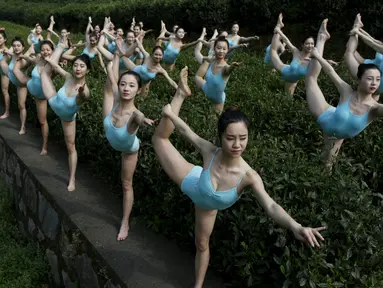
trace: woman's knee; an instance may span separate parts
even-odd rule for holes
[[[204,252],[208,250],[209,248],[209,238],[203,237],[196,237],[195,240],[195,245],[198,252]]]

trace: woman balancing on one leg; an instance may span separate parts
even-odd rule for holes
[[[40,41],[40,53],[36,57],[32,57],[21,55],[20,58],[26,60],[29,64],[31,63],[36,65],[32,71],[32,77],[30,78],[23,73],[20,69],[22,64],[21,61],[17,61],[14,67],[13,72],[16,78],[22,86],[26,86],[31,95],[34,97],[36,105],[38,119],[40,123],[41,127],[42,137],[42,149],[40,155],[47,155],[47,146],[49,129],[46,116],[47,116],[47,102],[44,94],[42,88],[40,75],[46,64],[45,59],[51,56],[54,48],[52,42],[46,40]]]
[[[12,47],[13,51],[11,52],[10,50],[4,49],[3,52],[4,55],[1,61],[1,68],[3,72],[9,79],[17,88],[17,93],[18,105],[20,113],[21,127],[19,133],[21,135],[25,134],[25,126],[27,114],[26,107],[27,87],[18,81],[13,72],[14,67],[17,61],[21,61],[20,69],[24,69],[27,64],[25,60],[20,58],[24,49],[24,44],[23,40],[19,37],[15,37],[12,41]],[[6,63],[11,59],[9,65]]]
[[[363,25],[361,19],[360,14],[357,14],[349,40],[347,44],[347,48],[344,56],[346,64],[351,75],[356,79],[359,65],[363,63],[368,64],[373,64],[377,66],[382,73],[383,69],[383,51],[383,43],[373,38],[366,32],[362,29]],[[376,51],[375,59],[365,59],[357,52],[358,40],[359,36],[365,43]],[[379,99],[379,94],[383,92],[383,85],[381,84],[377,90],[375,95],[372,96],[377,102]]]
[[[42,34],[42,30],[43,32],[41,25],[37,23],[35,26],[35,27],[28,36],[27,41],[27,42],[30,46],[26,53],[24,53],[28,55],[32,54],[39,53],[39,50],[37,45],[39,42],[40,41],[44,40]]]
[[[176,60],[180,52],[185,49],[189,48],[201,42],[198,40],[184,45],[182,40],[185,36],[185,32],[183,28],[178,27],[175,32],[175,37],[165,37],[166,32],[166,28],[164,26],[160,35],[157,39],[156,46],[161,46],[162,41],[165,41],[166,48],[162,60],[164,63],[169,64],[169,69],[171,72],[174,68]]]
[[[82,53],[86,55],[92,60],[97,56],[99,60],[100,64],[106,74],[106,68],[101,55],[97,48],[97,43],[98,41],[97,34],[93,32],[93,33],[90,32],[91,28],[91,25],[92,21],[90,16],[89,19],[88,25],[86,29],[85,36],[85,43],[78,44],[74,44],[73,47],[81,47],[85,46],[85,47]],[[69,50],[63,54],[63,58],[70,60],[74,60],[78,58],[70,53],[73,52]]]
[[[203,64],[204,60],[204,57],[201,52],[202,50],[203,45],[209,48],[208,56],[213,56],[214,54],[214,45],[217,38],[216,36],[218,35],[218,38],[223,38],[227,40],[228,40],[228,35],[227,31],[221,31],[219,34],[216,29],[214,33],[214,34],[210,40],[209,41],[205,41],[204,39],[206,35],[206,28],[203,28],[202,34],[201,35],[199,39],[198,38],[199,42],[196,46],[194,50],[194,54],[195,58],[199,64]],[[225,57],[227,59],[229,54],[236,49],[243,47],[247,47],[249,45],[246,43],[242,43],[244,44],[240,44],[230,47],[229,46],[228,52]]]
[[[334,160],[338,153],[344,139],[353,137],[357,135],[367,127],[371,121],[383,116],[383,105],[376,102],[372,96],[379,86],[381,77],[381,71],[373,64],[359,64],[357,75],[358,83],[357,89],[355,92],[351,86],[342,80],[331,66],[322,56],[325,42],[331,37],[326,29],[327,19],[322,22],[318,35],[316,47],[311,53],[312,60],[310,62],[308,71],[305,82],[306,86],[306,98],[310,112],[314,115],[324,134],[324,150],[323,157],[326,166],[331,169]],[[331,79],[335,85],[340,95],[339,103],[336,108],[328,104],[318,84],[318,77],[322,68]]]
[[[125,72],[119,78],[119,56],[116,54],[113,61],[110,62],[107,67],[108,77],[113,92],[112,96],[108,93],[104,94],[104,105],[103,110],[104,126],[106,137],[113,148],[122,153],[121,175],[123,190],[123,216],[120,229],[117,238],[118,241],[125,240],[128,235],[129,227],[129,218],[132,208],[134,199],[133,186],[133,177],[137,163],[139,146],[140,146],[139,140],[136,135],[138,128],[141,126],[153,125],[154,121],[147,118],[136,107],[134,101],[136,96],[140,93],[141,85],[141,80],[138,74],[132,71]]]
[[[177,83],[172,80],[168,74],[165,69],[163,69],[160,63],[162,59],[163,55],[163,48],[159,46],[155,46],[152,51],[152,56],[145,50],[140,41],[136,37],[135,44],[140,50],[144,56],[144,63],[141,65],[135,65],[132,60],[128,58],[131,54],[122,57],[124,65],[128,70],[133,71],[139,74],[143,85],[143,89],[142,94],[145,95],[148,93],[151,80],[155,79],[157,75],[163,75],[172,87],[176,89],[178,88]]]
[[[90,58],[86,55],[80,55],[75,58],[73,64],[73,75],[67,72],[58,65],[59,60],[64,48],[66,48],[67,39],[64,37],[50,58],[45,59],[51,65],[46,65],[41,74],[41,81],[44,95],[48,101],[51,108],[61,120],[63,128],[65,141],[68,151],[69,171],[70,173],[68,187],[67,186],[68,191],[75,191],[75,176],[77,165],[77,154],[75,146],[76,124],[76,113],[84,102],[89,99],[90,93],[86,83],[86,75],[89,71],[91,67]],[[58,74],[65,78],[65,84],[57,93],[51,77],[52,69]]]
[[[214,44],[214,49],[215,57],[203,57],[204,63],[200,67],[195,77],[196,86],[203,91],[208,98],[213,104],[216,113],[220,114],[223,110],[224,104],[226,97],[224,90],[225,90],[227,82],[233,70],[240,65],[240,63],[234,62],[229,65],[226,63],[225,58],[229,49],[229,45],[226,39],[222,37],[217,39]],[[205,76],[205,79],[202,77]]]
[[[104,57],[110,61],[114,60],[114,53],[116,52],[118,46],[121,53],[125,55],[129,55],[129,59],[133,62],[138,54],[136,52],[136,48],[134,33],[130,30],[127,32],[126,39],[118,38],[115,39],[115,47],[116,49],[110,50],[111,46],[107,49],[104,48],[105,40],[107,34],[109,24],[105,23],[104,29],[101,31],[100,36],[97,47],[99,51]],[[119,67],[121,73],[127,70],[121,57]]]
[[[10,98],[8,88],[9,90],[9,79],[7,75],[3,73],[2,69],[0,69],[1,89],[2,94],[4,99],[4,109],[5,107],[4,113],[0,116],[0,120],[8,118],[10,110]],[[6,45],[7,37],[5,31],[6,30],[0,30],[0,64],[2,61],[4,56],[3,51],[7,49]],[[6,61],[3,65],[8,66]]]
[[[320,246],[317,239],[324,240],[319,232],[325,228],[309,228],[303,227],[288,215],[266,192],[261,178],[244,160],[241,156],[246,148],[248,139],[248,126],[249,122],[246,116],[236,108],[229,108],[221,115],[218,121],[218,131],[221,144],[220,148],[195,134],[191,129],[178,115],[183,102],[191,93],[187,83],[187,67],[181,71],[181,79],[176,93],[170,105],[165,106],[163,110],[163,117],[152,138],[153,146],[161,165],[166,173],[195,204],[195,243],[197,251],[195,261],[195,288],[202,287],[209,262],[209,243],[218,210],[227,209],[237,201],[242,191],[247,187],[251,187],[256,198],[269,216],[282,226],[292,231],[297,239],[313,246]],[[197,166],[186,161],[169,140],[175,128],[202,153],[203,161],[203,167]]]
[[[232,25],[231,34],[228,35],[229,48],[231,48],[237,46],[237,45],[247,43],[255,40],[259,40],[259,38],[258,36],[246,37],[242,37],[238,34],[239,30],[239,26],[236,22]],[[230,57],[232,54],[233,53],[229,53],[228,57]]]
[[[310,60],[309,56],[311,52],[314,47],[314,40],[311,36],[305,40],[302,47],[302,51],[295,47],[289,40],[282,32],[281,30],[284,26],[282,21],[283,17],[282,14],[279,14],[278,22],[274,30],[274,34],[271,45],[270,54],[271,59],[273,67],[279,72],[281,73],[282,77],[285,81],[285,91],[291,95],[293,95],[296,87],[299,80],[305,77],[307,73],[308,64]],[[280,43],[281,39],[286,44],[288,48],[293,54],[293,58],[292,62],[288,65],[284,64],[281,60],[278,54],[278,50],[281,44]],[[337,65],[337,63],[329,59],[329,63]]]

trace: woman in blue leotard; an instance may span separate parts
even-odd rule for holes
[[[317,239],[324,240],[320,233],[325,227],[315,228],[303,227],[284,211],[268,194],[265,190],[262,180],[257,172],[252,169],[241,156],[246,148],[248,140],[248,128],[249,122],[246,116],[236,108],[230,108],[221,114],[218,124],[218,130],[220,142],[219,147],[195,134],[191,129],[178,115],[183,102],[191,93],[187,83],[187,67],[181,71],[181,76],[177,91],[170,105],[166,105],[163,110],[163,116],[152,138],[152,143],[160,164],[166,173],[195,204],[195,240],[196,250],[195,281],[194,288],[202,288],[209,261],[209,243],[218,210],[227,209],[238,201],[243,190],[247,187],[252,188],[255,197],[264,209],[266,213],[280,225],[292,231],[297,239],[316,247],[320,246]],[[169,139],[175,128],[184,137],[195,146],[202,155],[203,161],[203,167],[187,162],[172,144]]]
[[[132,71],[125,72],[119,78],[119,61],[120,57],[116,54],[113,60],[107,66],[108,77],[107,81],[111,83],[112,91],[112,96],[108,93],[104,94],[103,120],[106,137],[112,148],[122,153],[121,168],[121,176],[123,191],[123,215],[119,232],[117,236],[118,241],[125,240],[128,235],[129,229],[129,217],[132,209],[134,198],[133,187],[132,183],[138,157],[138,153],[140,142],[136,134],[139,127],[142,126],[152,125],[154,121],[147,118],[136,107],[134,102],[135,98],[141,91],[141,80],[138,74]]]
[[[174,68],[176,60],[178,56],[181,51],[191,47],[199,43],[199,39],[190,43],[184,44],[182,40],[185,36],[185,32],[183,28],[179,27],[176,30],[174,36],[176,37],[164,37],[167,31],[165,27],[162,28],[160,36],[157,39],[156,45],[160,47],[162,41],[165,41],[166,46],[162,60],[165,63],[169,65],[169,69],[171,72]]]
[[[301,50],[295,47],[281,30],[284,26],[282,13],[280,13],[277,24],[274,30],[274,35],[272,41],[270,52],[271,61],[275,69],[280,72],[285,82],[285,91],[291,95],[293,95],[296,87],[299,80],[304,78],[306,76],[307,72],[308,65],[310,60],[309,56],[311,52],[314,47],[314,41],[313,37],[307,38],[304,42]],[[279,48],[281,39],[286,44],[288,48],[293,54],[293,59],[289,65],[284,64],[281,60],[278,54],[278,48]],[[335,65],[339,64],[331,60],[327,60],[332,64]]]
[[[135,57],[139,54],[136,51],[135,39],[134,32],[128,30],[126,35],[126,39],[119,37],[115,39],[115,48],[112,53],[110,49],[104,48],[105,43],[105,39],[108,32],[108,23],[106,23],[103,30],[101,31],[100,36],[97,47],[99,51],[104,57],[110,61],[114,60],[114,54],[118,48],[120,52],[126,56],[128,56],[131,61],[135,61]],[[127,70],[122,59],[120,57],[120,72],[123,72]]]
[[[28,36],[27,41],[27,42],[30,46],[26,53],[24,53],[28,55],[31,54],[39,53],[39,50],[37,46],[36,46],[39,42],[40,41],[44,40],[42,34],[42,30],[43,32],[41,25],[37,23],[35,26],[35,27]]]
[[[27,63],[24,59],[20,58],[23,52],[24,48],[24,43],[21,37],[15,37],[12,41],[12,47],[13,51],[5,49],[3,51],[3,58],[1,61],[1,67],[3,72],[9,79],[17,88],[17,93],[18,105],[20,113],[21,127],[19,133],[21,135],[25,134],[25,126],[27,113],[25,104],[27,95],[27,88],[20,83],[16,78],[13,71],[16,61],[20,61],[21,63],[20,69],[23,69]],[[10,59],[9,65],[7,64]]]
[[[70,191],[75,191],[75,177],[77,165],[77,154],[75,146],[76,124],[76,114],[79,110],[82,104],[90,98],[90,92],[86,83],[86,74],[90,71],[91,67],[90,58],[86,55],[81,55],[77,56],[73,63],[73,75],[60,67],[59,60],[64,49],[67,48],[67,36],[62,38],[59,44],[50,58],[45,59],[48,63],[41,73],[41,81],[44,95],[48,101],[51,108],[61,120],[64,133],[64,137],[68,153],[69,171],[70,173],[67,190]],[[57,93],[51,77],[53,69],[58,74],[65,78],[65,84]]]
[[[229,45],[226,39],[222,37],[216,40],[214,46],[214,57],[203,57],[204,63],[200,67],[196,74],[195,78],[196,86],[203,91],[208,98],[212,103],[216,113],[220,114],[223,110],[224,104],[226,97],[224,90],[225,90],[227,82],[231,73],[240,63],[234,62],[229,65],[226,62],[225,58],[227,54],[229,49]],[[205,79],[202,78],[205,76]]]
[[[0,68],[1,89],[2,95],[3,93],[4,105],[4,109],[5,107],[4,113],[0,116],[0,120],[8,118],[10,110],[10,98],[8,89],[9,87],[9,79],[7,75]],[[3,53],[4,50],[7,50],[6,43],[7,39],[6,34],[4,30],[0,30],[0,63],[1,63],[4,56]],[[8,67],[8,65],[5,61],[4,65]]]
[[[42,149],[40,155],[47,155],[47,146],[49,129],[46,117],[47,115],[47,102],[42,89],[40,74],[44,67],[46,63],[45,59],[50,57],[52,55],[54,48],[52,42],[46,40],[40,41],[40,53],[34,57],[30,57],[25,55],[21,55],[19,59],[23,59],[27,61],[27,65],[34,64],[34,68],[32,71],[32,77],[30,78],[26,75],[20,70],[21,66],[21,61],[17,61],[14,67],[13,72],[16,78],[22,86],[27,87],[28,91],[34,98],[36,105],[37,114],[39,122],[41,126],[42,140]]]
[[[363,63],[370,64],[368,63],[375,64],[383,73],[383,53],[383,49],[378,49],[379,47],[383,47],[383,43],[377,40],[370,36],[367,32],[362,29],[363,25],[360,14],[357,14],[354,22],[353,29],[348,42],[346,51],[344,55],[345,62],[351,75],[356,79],[359,65]],[[365,59],[357,52],[358,40],[359,36],[365,43],[376,51],[375,58],[373,59]],[[379,94],[383,92],[383,84],[381,84],[373,97],[377,102],[379,99]]]
[[[237,45],[247,43],[255,40],[259,40],[259,38],[258,36],[246,37],[242,37],[238,34],[239,30],[239,26],[237,22],[232,25],[231,32],[228,36],[229,48],[231,48],[237,46]],[[232,54],[233,53],[229,53],[228,57],[230,57]]]
[[[379,86],[381,77],[381,73],[377,66],[373,64],[360,64],[357,73],[358,85],[356,91],[348,84],[341,79],[332,67],[322,56],[325,42],[331,37],[326,29],[327,19],[322,24],[318,34],[316,47],[311,53],[312,60],[310,62],[308,72],[305,80],[306,90],[306,98],[310,112],[315,116],[317,122],[322,128],[324,135],[324,144],[323,159],[326,166],[331,169],[337,155],[344,139],[354,137],[364,130],[373,120],[383,116],[383,105],[376,102],[372,96]],[[331,79],[335,85],[340,95],[339,104],[335,107],[328,104],[318,84],[318,77],[322,68]]]
[[[97,48],[98,38],[96,33],[95,32],[91,32],[91,25],[92,21],[90,16],[89,19],[85,34],[85,43],[75,44],[71,46],[74,47],[85,47],[82,53],[86,55],[92,60],[97,56],[99,60],[100,64],[106,74],[106,68],[101,55]],[[63,54],[63,58],[67,59],[68,60],[73,60],[78,58],[70,53],[74,52],[70,50],[69,50],[64,53]]]
[[[221,31],[218,33],[216,29],[211,39],[209,41],[205,41],[204,39],[206,35],[206,28],[204,27],[201,35],[199,39],[198,38],[199,42],[196,46],[194,50],[194,54],[195,58],[199,64],[203,64],[204,60],[203,61],[204,57],[201,52],[202,50],[203,45],[209,48],[208,56],[210,56],[214,55],[214,46],[216,39],[217,41],[217,36],[220,38],[224,38],[228,41],[228,35],[227,31]],[[247,43],[243,43],[230,47],[230,43],[228,52],[225,57],[227,60],[229,54],[236,49],[244,47],[247,47],[248,45]]]
[[[143,88],[141,94],[146,95],[148,94],[150,82],[158,76],[156,75],[160,75],[164,76],[171,86],[177,89],[177,83],[172,80],[166,71],[160,64],[164,53],[163,48],[159,46],[154,47],[151,55],[145,50],[140,41],[136,37],[135,42],[136,47],[138,47],[144,56],[144,61],[142,65],[137,65],[130,59],[126,56],[122,56],[123,63],[128,70],[133,71],[139,74],[143,83]]]

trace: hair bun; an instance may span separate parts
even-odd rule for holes
[[[227,108],[226,111],[240,111],[241,110],[239,106],[231,106]]]

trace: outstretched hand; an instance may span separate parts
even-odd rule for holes
[[[82,95],[84,92],[86,83],[84,81],[84,84],[78,87],[77,90],[80,95]]]
[[[231,66],[236,67],[238,67],[243,64],[240,62],[233,62],[232,61]]]
[[[149,126],[147,125],[152,126],[154,124],[156,124],[156,120],[153,120],[148,118],[144,118],[142,122],[143,126]]]
[[[320,231],[327,229],[327,227],[321,227],[317,228],[305,227],[300,226],[300,227],[293,231],[295,238],[304,243],[308,244],[313,247],[320,247],[320,245],[317,239],[317,238],[321,240],[322,241],[324,241],[324,239],[320,233]]]

